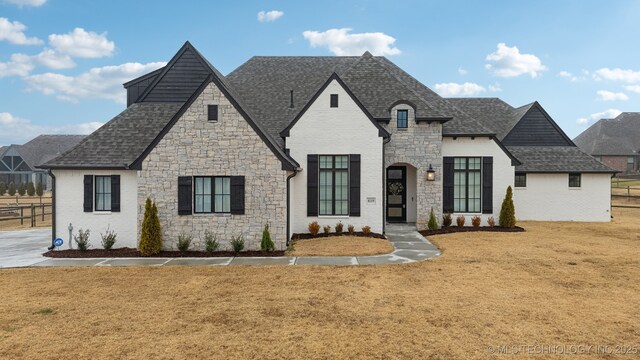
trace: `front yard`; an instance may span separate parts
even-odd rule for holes
[[[553,223],[519,223],[528,230],[523,233],[462,233],[432,237],[432,241],[444,251],[436,260],[403,265],[335,267],[182,267],[9,269],[0,271],[0,358],[297,358],[320,357],[431,358],[484,358],[500,346],[567,345],[622,346],[640,346],[640,210],[636,209],[615,210],[616,220],[609,224]]]

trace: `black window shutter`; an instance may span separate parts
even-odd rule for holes
[[[483,157],[482,172],[482,214],[489,214],[493,213],[492,205],[493,203],[493,157]]]
[[[453,213],[454,209],[454,157],[444,157],[443,170],[443,213]]]
[[[84,208],[84,212],[92,212],[93,210],[93,175],[84,175],[84,201],[83,206]]]
[[[192,177],[188,176],[182,176],[178,178],[178,215],[188,215],[192,214]]]
[[[349,203],[349,210],[350,216],[359,217],[361,214],[361,199],[360,195],[361,179],[361,154],[350,154],[349,175],[350,188]]]
[[[120,175],[112,175],[111,178],[111,212],[120,212],[121,205]]]
[[[318,155],[309,154],[307,160],[307,216],[318,216],[318,182],[319,178],[318,173]]]
[[[230,179],[231,194],[230,195],[230,210],[231,214],[245,214],[245,176],[232,176]]]

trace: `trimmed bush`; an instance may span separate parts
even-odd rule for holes
[[[16,193],[16,188],[14,182],[10,182],[8,188],[8,193],[10,196],[14,196]]]
[[[429,218],[428,224],[427,226],[429,230],[434,230],[438,229],[438,225],[436,217],[434,213],[433,208],[431,208]]]
[[[370,235],[371,233],[371,227],[369,226],[363,226],[362,229],[363,234],[366,235]]]
[[[77,246],[80,251],[87,251],[90,246],[89,242],[90,230],[83,231],[83,229],[79,229],[78,234],[73,236],[75,242],[76,242]]]
[[[481,222],[481,218],[480,217],[476,215],[477,216],[473,216],[471,220],[472,224],[473,227],[476,228],[480,227]]]
[[[6,184],[4,182],[0,182],[0,196],[4,196],[6,194],[7,188]]]
[[[178,235],[177,246],[178,250],[182,252],[184,252],[188,251],[191,245],[192,241],[192,237],[193,236],[182,233]]]
[[[104,234],[101,233],[101,243],[102,247],[106,250],[110,250],[116,242],[116,238],[117,236],[115,232],[111,230],[107,229],[106,233]]]
[[[141,231],[141,238],[139,244],[139,250],[143,256],[148,256],[158,254],[162,249],[162,238],[161,229],[156,206],[151,200],[150,198],[147,198],[145,205],[145,211]]]
[[[348,229],[348,233],[351,235],[353,235],[355,231],[354,231],[355,229],[353,225],[349,224],[347,228]]]
[[[241,235],[237,237],[232,237],[231,244],[233,251],[237,253],[241,252],[244,249],[245,243],[242,235]]]
[[[515,209],[512,197],[512,189],[510,185],[506,190],[506,195],[503,201],[500,214],[499,221],[500,226],[507,228],[513,228],[516,224]]]
[[[39,197],[43,196],[43,186],[41,181],[38,181],[37,185],[36,186],[36,193]]]
[[[336,234],[342,234],[343,230],[343,226],[345,226],[340,222],[336,224],[335,229]]]
[[[20,182],[19,186],[18,187],[18,193],[20,196],[24,196],[26,193],[26,188],[24,184],[25,183]]]
[[[492,216],[487,219],[487,222],[490,227],[494,227],[496,223],[494,217]]]
[[[331,226],[327,225],[323,227],[324,234],[329,234],[331,230]]]
[[[463,227],[465,223],[466,220],[464,216],[461,215],[456,218],[456,222],[458,227]]]
[[[27,186],[27,195],[30,196],[34,196],[36,192],[36,190],[33,182],[30,181]]]
[[[443,216],[443,222],[442,224],[443,228],[446,228],[452,225],[452,215],[449,213],[445,213]]]
[[[261,246],[261,250],[264,251],[274,251],[275,247],[274,243],[271,238],[269,230],[269,226],[270,225],[266,224],[265,225],[262,236]]]
[[[308,225],[308,229],[310,234],[315,236],[316,235],[318,234],[320,230],[320,226],[318,222],[316,220]]]
[[[206,252],[211,253],[215,252],[219,248],[219,244],[216,238],[216,235],[211,232],[212,231],[206,230],[205,231],[205,236],[204,234],[205,239],[204,243]]]

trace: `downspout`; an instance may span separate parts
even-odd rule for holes
[[[293,174],[287,176],[286,182],[287,200],[286,198],[287,204],[286,202],[287,210],[287,221],[286,219],[287,227],[286,233],[287,235],[286,242],[286,246],[289,247],[290,235],[290,211],[291,213],[290,204],[290,180],[297,175],[298,171],[297,169],[293,169]]]
[[[56,238],[56,195],[55,197],[56,189],[56,179],[51,169],[48,169],[48,173],[50,177],[51,175],[52,181],[52,189],[51,187],[52,195],[52,237],[51,246],[46,249],[51,250],[52,250],[56,247],[55,246],[54,242]],[[71,239],[68,240],[71,241]]]
[[[385,145],[392,141],[390,136],[383,140],[382,157],[382,207],[383,205],[382,214],[382,224],[383,234],[387,233],[386,232],[386,188],[385,177],[386,173],[385,160]]]

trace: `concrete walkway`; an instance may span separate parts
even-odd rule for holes
[[[37,229],[35,230],[0,231],[0,268],[11,267],[26,267],[50,258],[41,256],[47,251],[47,247],[51,245],[51,229]]]
[[[196,266],[259,265],[375,265],[408,263],[435,258],[440,255],[440,251],[415,230],[415,226],[403,224],[387,225],[386,234],[394,247],[394,251],[389,254],[373,256],[328,256],[306,257],[246,257],[190,258],[107,258],[73,259],[43,258],[35,259],[27,264],[23,263],[15,266],[49,267],[54,266],[174,266],[179,265]],[[40,248],[40,252],[45,252],[46,245]],[[4,265],[0,256],[0,268]]]

